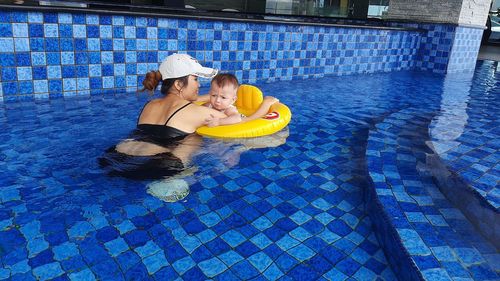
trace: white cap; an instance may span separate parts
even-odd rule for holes
[[[167,57],[161,64],[159,68],[159,71],[162,77],[162,79],[177,78],[183,77],[189,75],[202,76],[200,77],[211,78],[217,74],[218,70],[213,68],[203,67],[197,60],[186,54],[179,54],[175,53]]]

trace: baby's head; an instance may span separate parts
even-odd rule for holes
[[[209,95],[210,95],[210,103],[212,107],[218,110],[224,110],[228,108],[236,101],[237,97],[237,92],[239,85],[237,78],[233,74],[226,73],[218,74],[212,79]]]

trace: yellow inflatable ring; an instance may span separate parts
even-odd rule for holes
[[[205,126],[198,128],[196,132],[202,136],[224,138],[250,138],[263,136],[272,134],[281,130],[291,121],[291,111],[287,106],[281,103],[277,103],[272,105],[267,115],[261,118],[237,124],[214,127],[209,128]],[[263,95],[260,89],[251,85],[241,85],[238,90],[236,103],[235,105],[240,113],[249,116],[257,110],[263,100]]]

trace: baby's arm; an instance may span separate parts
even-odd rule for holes
[[[206,126],[211,127],[219,126],[224,125],[229,125],[239,123],[242,121],[241,115],[237,110],[234,106],[228,109],[223,112],[228,116],[224,118],[218,118],[214,116],[211,116],[211,118],[207,118],[206,121]]]
[[[276,98],[271,96],[266,96],[256,112],[255,112],[251,115],[242,119],[243,122],[246,122],[260,118],[266,115],[269,111],[270,107],[274,104],[279,102],[280,101]]]

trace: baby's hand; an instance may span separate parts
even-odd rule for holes
[[[263,103],[264,103],[270,106],[274,104],[279,102],[279,99],[276,98],[272,96],[268,96],[264,97]]]
[[[219,122],[220,118],[215,117],[214,115],[210,114],[210,117],[205,119],[205,123],[204,124],[209,127],[214,127],[219,126]]]

